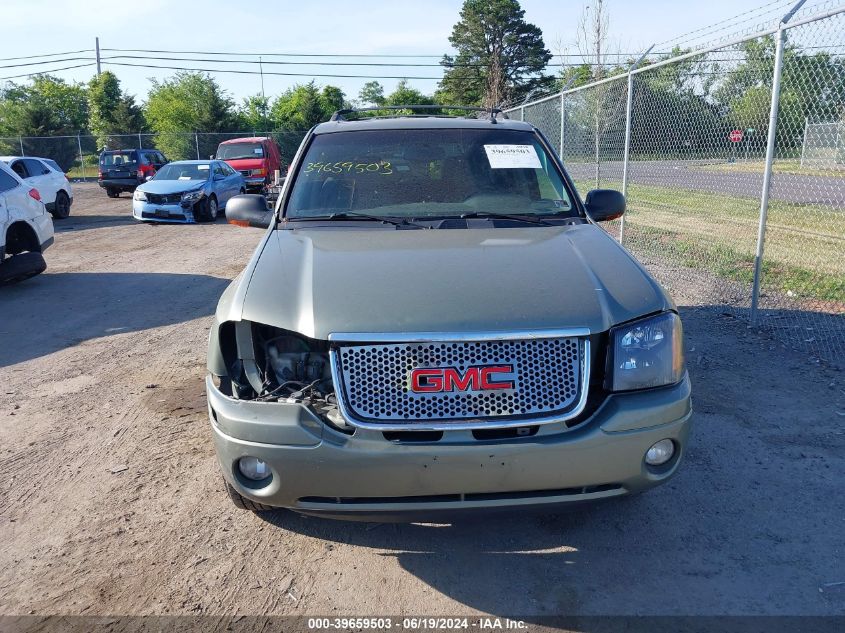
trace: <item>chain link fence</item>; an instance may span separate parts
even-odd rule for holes
[[[157,149],[162,151],[169,160],[206,159],[215,154],[220,143],[227,140],[248,137],[272,137],[281,147],[283,161],[289,161],[293,156],[307,130],[282,130],[271,132],[252,131],[217,133],[187,132],[159,133],[134,133],[97,137],[90,135],[35,137],[20,136],[12,137],[0,137],[0,155],[15,155],[43,157],[54,160],[74,179],[96,179],[98,174],[99,154],[104,149]]]
[[[772,28],[709,48],[651,61],[608,78],[507,110],[510,117],[532,122],[555,145],[582,195],[593,188],[617,188],[626,194],[629,208],[622,220],[605,227],[645,264],[681,305],[709,306],[741,317],[817,357],[840,364],[845,351],[845,166],[842,161],[845,126],[845,5],[811,16],[799,14]]]

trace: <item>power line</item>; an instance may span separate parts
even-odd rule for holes
[[[0,81],[2,81],[24,77],[31,77],[37,75],[50,73],[73,69],[88,67],[95,65],[94,61],[89,63],[64,67],[50,69],[43,71],[22,74],[4,77],[0,77]]]
[[[76,57],[72,58],[66,58],[55,60],[50,60],[34,62],[6,65],[0,66],[0,69],[13,68],[50,64],[61,63],[72,61],[93,61],[93,57]]]
[[[90,53],[94,51],[91,49],[81,49],[83,50],[70,51],[59,53],[53,53],[34,55],[4,58],[0,58],[0,61],[15,61],[25,59],[30,59],[48,57],[54,57],[77,54],[84,53]]]
[[[238,64],[271,65],[338,66],[390,67],[423,67],[446,68],[486,68],[486,64],[436,64],[414,63],[362,62],[317,62],[295,61],[269,61],[261,59],[255,60],[244,60],[172,57],[133,55],[111,55],[113,56],[102,57],[100,61],[133,59],[144,60],[190,62],[202,62],[218,64]],[[554,63],[545,65],[549,67],[575,67],[583,65],[583,63]]]
[[[353,75],[341,74],[324,74],[269,72],[265,71],[263,75],[309,77],[332,78],[352,78],[375,79],[408,79],[431,80],[439,80],[443,77],[435,77],[413,76],[408,75],[396,76]],[[184,71],[218,73],[260,75],[259,71],[254,71],[227,69],[190,68],[186,67],[140,64],[120,62],[103,61],[103,64],[108,65],[173,70]]]
[[[384,59],[401,58],[430,58],[441,59],[445,55],[421,54],[353,54],[339,53],[335,54],[319,53],[278,53],[256,52],[231,52],[209,51],[195,51],[152,49],[101,48],[101,51],[128,53],[142,53],[190,55],[236,56],[257,57],[301,57],[310,58],[314,57],[323,58],[335,57],[350,58],[380,58]],[[608,56],[625,57],[637,57],[641,52],[625,53],[619,52],[617,53],[607,53]],[[581,54],[561,54],[554,57],[568,57],[581,58]],[[658,55],[667,53],[654,53]],[[272,63],[265,60],[265,63]]]

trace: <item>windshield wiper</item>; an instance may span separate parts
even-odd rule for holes
[[[463,219],[473,219],[477,218],[484,219],[504,219],[546,226],[559,226],[555,224],[539,218],[529,217],[521,215],[505,214],[481,212],[471,212],[462,214],[459,217]]]
[[[431,228],[416,223],[408,219],[400,218],[393,218],[353,212],[339,212],[323,216],[309,216],[293,218],[288,218],[292,220],[362,220],[375,221],[390,224],[394,226],[412,226],[418,228]]]

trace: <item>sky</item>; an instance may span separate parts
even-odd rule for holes
[[[237,2],[233,0],[144,0],[140,2],[101,2],[77,0],[3,0],[3,34],[0,58],[37,55],[91,48],[98,35],[101,48],[189,50],[225,53],[304,53],[330,55],[378,54],[434,56],[402,59],[406,63],[436,63],[441,55],[451,51],[448,39],[463,3],[458,0],[394,0],[385,2],[260,0],[256,2]],[[733,27],[729,18],[768,4],[766,11],[782,14],[784,0],[605,0],[611,48],[617,52],[634,53],[704,26],[722,22]],[[382,67],[282,65],[265,64],[265,72],[304,73],[302,77],[264,75],[264,94],[272,98],[295,84],[314,80],[321,85],[337,85],[353,100],[367,79],[313,77],[314,73],[410,77],[441,77],[440,67]],[[561,54],[577,54],[576,31],[587,0],[521,0],[526,20],[542,28],[545,44],[559,63]],[[175,73],[171,70],[123,67],[104,63],[103,68],[116,72],[124,88],[142,102],[150,87],[149,77],[163,79]],[[237,103],[247,95],[261,93],[260,76],[219,73],[213,76]],[[94,75],[94,66],[54,73],[68,80],[87,81]],[[112,62],[208,67],[209,63],[116,59]],[[437,88],[437,79],[408,79],[412,86],[428,94]],[[0,78],[30,71],[34,68],[0,68]],[[258,71],[254,64],[213,64],[217,67]],[[330,61],[387,62],[391,60],[332,57]],[[79,60],[40,66],[45,69],[84,63]],[[399,80],[379,79],[388,94]],[[102,57],[140,54],[102,50]],[[326,61],[326,57],[293,58],[298,61]],[[18,64],[31,60],[0,61],[0,65]],[[742,25],[749,18],[740,18],[733,23]],[[292,61],[289,57],[275,57],[276,61]]]

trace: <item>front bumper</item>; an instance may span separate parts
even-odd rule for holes
[[[111,178],[99,179],[98,183],[101,188],[109,188],[118,189],[122,191],[134,191],[135,188],[141,184],[135,176],[131,178]]]
[[[180,203],[172,204],[156,204],[133,199],[133,216],[136,220],[145,221],[179,223],[196,223],[197,220],[195,210],[196,203],[186,207]]]
[[[267,178],[263,176],[256,176],[254,177],[244,177],[245,184],[247,188],[251,190],[262,189],[267,185]]]
[[[589,419],[571,430],[556,424],[542,425],[534,436],[504,440],[476,440],[470,431],[445,432],[440,441],[403,443],[387,440],[380,431],[359,429],[351,436],[333,430],[306,408],[296,404],[260,403],[230,399],[217,389],[209,377],[206,385],[215,447],[224,477],[241,495],[263,504],[339,518],[376,519],[387,517],[422,517],[467,510],[542,507],[637,493],[664,482],[676,472],[686,445],[691,419],[690,386],[687,376],[679,385],[644,392],[610,395]],[[268,484],[257,485],[243,478],[237,470],[237,459],[250,454],[268,463],[273,475]],[[644,463],[644,454],[653,443],[665,438],[674,440],[677,451],[670,463],[653,469]]]

